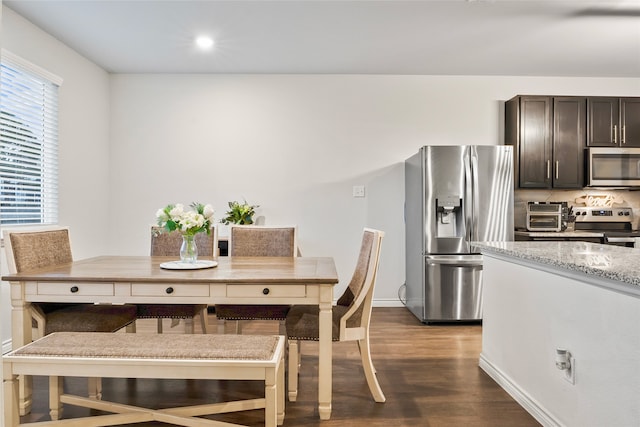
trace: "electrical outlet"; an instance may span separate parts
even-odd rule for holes
[[[365,186],[363,185],[356,185],[358,186],[353,186],[352,193],[353,197],[361,197],[359,198],[365,197]]]

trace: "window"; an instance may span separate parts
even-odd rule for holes
[[[0,226],[30,224],[56,224],[58,215],[58,88],[62,81],[56,76],[3,49],[0,58]]]

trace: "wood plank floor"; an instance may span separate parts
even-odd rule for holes
[[[374,308],[371,326],[372,355],[381,386],[387,398],[387,403],[375,403],[369,393],[361,366],[356,342],[334,343],[333,411],[331,420],[319,421],[317,410],[317,344],[304,342],[298,402],[287,402],[284,426],[327,427],[337,426],[360,427],[413,427],[460,426],[523,427],[540,425],[488,376],[477,366],[481,347],[481,325],[422,325],[405,308]],[[165,407],[200,404],[251,397],[260,397],[264,387],[257,382],[176,380],[115,379],[104,378],[103,399],[148,407]],[[48,421],[47,378],[35,377],[34,407],[31,414],[22,418],[21,422]],[[264,425],[263,410],[210,417],[217,420],[256,426]],[[277,333],[277,324],[273,322],[250,322],[244,324],[244,333]],[[86,379],[66,378],[64,388],[78,394],[86,393]],[[88,409],[65,406],[64,418],[100,413]],[[144,320],[138,322],[138,333],[155,333],[155,320]],[[182,333],[182,323],[171,329],[167,320],[164,333]],[[216,331],[216,316],[209,316],[211,330]],[[141,423],[136,426],[162,426],[162,423]]]

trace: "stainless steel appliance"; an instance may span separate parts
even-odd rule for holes
[[[406,301],[408,309],[423,323],[434,322],[480,320],[482,316],[482,255],[470,250],[470,241],[502,241],[513,240],[513,152],[511,146],[426,146],[405,161],[406,284]]]
[[[600,207],[574,207],[572,212],[576,215],[575,228],[576,231],[585,231],[602,232],[604,235],[604,243],[607,244],[630,247],[636,247],[636,243],[640,238],[640,232],[632,229],[633,221],[633,210],[629,207],[606,208]]]
[[[640,148],[624,148],[592,147],[587,149],[587,174],[588,186],[607,187],[627,187],[640,186]]]
[[[568,206],[568,202],[528,202],[526,212],[526,229],[529,231],[562,231],[567,228]]]

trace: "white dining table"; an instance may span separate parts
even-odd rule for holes
[[[16,349],[32,341],[31,314],[31,302],[46,302],[160,304],[295,304],[318,305],[320,314],[319,328],[318,408],[320,419],[330,419],[332,396],[332,313],[333,289],[338,280],[334,259],[330,257],[233,257],[203,258],[215,261],[216,266],[210,268],[177,270],[161,268],[161,264],[175,260],[167,257],[133,256],[99,256],[60,265],[3,276],[3,280],[10,282],[12,314],[12,347]],[[31,412],[32,378],[26,378],[21,382],[19,407],[21,415]]]

